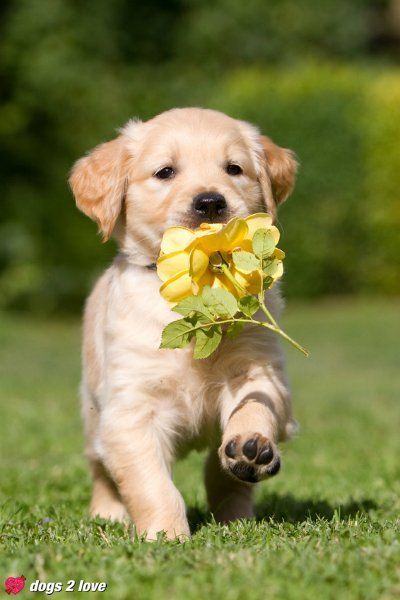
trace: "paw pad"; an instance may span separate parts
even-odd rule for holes
[[[235,477],[247,483],[255,483],[260,480],[274,475],[278,473],[280,469],[280,458],[279,453],[275,445],[269,440],[260,434],[256,433],[245,436],[236,436],[227,442],[224,447],[220,449],[221,458],[223,466]]]

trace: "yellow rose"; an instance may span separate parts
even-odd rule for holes
[[[271,215],[264,213],[256,213],[244,219],[235,217],[226,224],[203,224],[197,229],[193,230],[183,227],[171,227],[165,231],[161,244],[161,252],[157,262],[157,274],[163,282],[159,292],[169,302],[176,303],[190,295],[198,295],[205,285],[227,289],[238,298],[246,294],[257,294],[261,286],[260,275],[258,271],[248,274],[242,272],[234,265],[232,254],[234,250],[252,251],[252,239],[256,229],[268,229],[277,245],[280,235],[278,229],[272,225]],[[285,254],[276,247],[272,256],[275,260],[271,275],[271,285],[283,274],[282,260]],[[229,269],[230,277],[223,272],[222,265]]]

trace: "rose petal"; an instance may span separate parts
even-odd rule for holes
[[[200,294],[204,286],[208,285],[211,287],[213,286],[214,278],[214,273],[213,273],[207,269],[203,275],[197,282],[193,281],[192,284],[192,290],[194,295],[196,295]]]
[[[215,273],[215,278],[212,287],[215,288],[221,288],[226,290],[233,294],[236,298],[238,298],[242,295],[226,276],[223,274],[217,273],[216,275]]]
[[[224,243],[223,250],[227,251],[231,250],[239,244],[242,240],[248,236],[248,227],[244,219],[233,218],[227,224],[222,231],[225,237]]]
[[[238,245],[237,248],[239,250],[244,250],[249,252],[253,252],[252,243],[252,242],[250,239],[246,238],[242,240],[241,240]],[[236,250],[236,246],[235,248],[232,248],[232,251]]]
[[[190,259],[189,274],[195,281],[200,279],[207,269],[209,262],[209,258],[207,253],[203,251],[200,247],[195,247],[190,254]]]
[[[213,232],[219,231],[222,229],[223,225],[222,223],[202,223],[199,227],[199,228],[195,230],[196,235],[206,235]]]
[[[249,274],[244,274],[238,271],[233,267],[231,271],[234,277],[241,287],[245,289],[247,293],[252,294],[257,294],[260,292],[261,284],[260,276],[258,272],[256,272]]]
[[[179,273],[165,282],[160,289],[160,293],[164,299],[170,302],[177,302],[192,294],[191,279],[187,270],[183,272]]]
[[[275,248],[273,255],[272,255],[273,257],[278,259],[279,260],[283,260],[285,257],[285,252],[278,248]]]
[[[251,240],[256,230],[262,228],[267,228],[269,229],[272,224],[272,218],[270,214],[266,213],[256,213],[251,215],[245,219],[245,221],[248,227],[248,236]]]
[[[187,228],[183,227],[171,227],[165,231],[161,243],[161,249],[162,253],[167,254],[169,253],[183,250],[188,247],[195,238],[194,232]]]
[[[267,229],[272,233],[276,245],[278,243],[280,238],[280,233],[276,226],[272,226]]]
[[[190,260],[189,262],[190,254],[186,251],[180,251],[161,255],[157,261],[157,273],[159,277],[162,281],[166,281],[177,274],[183,271],[187,271],[189,268]]]
[[[226,243],[226,238],[222,231],[214,233],[202,236],[198,239],[198,245],[209,255],[217,251],[222,249]]]
[[[284,271],[283,266],[283,264],[280,260],[277,264],[276,269],[272,276],[274,280],[275,281],[281,277],[282,277]]]

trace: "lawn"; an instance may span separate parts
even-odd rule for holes
[[[201,483],[202,455],[193,453],[175,468],[175,479],[186,500],[193,532],[192,540],[183,544],[160,541],[152,544],[131,541],[129,528],[87,518],[90,484],[82,452],[82,437],[78,402],[80,325],[74,320],[38,320],[0,314],[0,446],[1,468],[0,581],[11,575],[25,574],[28,585],[36,579],[63,583],[64,589],[68,580],[107,581],[106,593],[92,592],[91,597],[168,600],[209,598],[213,600],[301,599],[392,599],[400,597],[400,435],[399,368],[400,310],[395,301],[332,301],[316,304],[289,305],[284,321],[286,330],[312,351],[308,360],[291,348],[287,349],[295,412],[302,428],[297,438],[283,447],[283,467],[279,476],[258,486],[257,521],[240,522],[227,526],[217,526],[206,511],[204,491]],[[82,594],[60,592],[53,597],[74,597]],[[6,597],[1,583],[0,597]],[[30,596],[25,590],[19,597]]]

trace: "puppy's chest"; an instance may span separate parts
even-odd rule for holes
[[[213,360],[193,360],[193,346],[182,349],[168,350],[159,348],[162,328],[155,318],[151,320],[145,318],[140,322],[136,319],[126,319],[114,321],[114,326],[109,329],[107,353],[108,372],[111,379],[128,382],[133,389],[139,390],[147,396],[152,398],[160,409],[169,409],[175,411],[179,421],[186,421],[196,428],[200,422],[207,420],[217,413],[217,406],[220,383],[215,377],[213,370]]]
[[[155,401],[158,407],[174,411],[177,418],[184,428],[199,429],[205,423],[213,420],[218,412],[218,403],[220,387],[220,379],[215,375],[214,360],[193,360],[193,345],[183,349],[168,350],[159,348],[163,327],[178,317],[158,294],[158,283],[150,277],[139,279],[128,271],[118,280],[112,304],[108,310],[106,354],[111,379],[117,372],[117,378],[140,390]]]
[[[210,415],[216,411],[220,386],[220,382],[214,379],[211,361],[195,361],[192,356],[194,350],[190,347],[182,350],[160,350],[156,353],[149,353],[147,367],[144,371],[149,375],[145,384],[149,390],[157,391],[158,396],[175,405],[179,410],[192,412],[193,417],[197,415],[199,419]]]
[[[168,350],[160,351],[157,360],[151,360],[150,355],[146,366],[134,374],[140,381],[140,387],[151,401],[152,406],[156,407],[157,413],[164,424],[168,422],[175,431],[179,442],[179,454],[184,455],[188,448],[201,448],[214,437],[219,421],[219,396],[220,386],[219,382],[213,380],[210,366],[206,362],[193,361],[192,354],[193,350],[188,348],[183,350]]]

